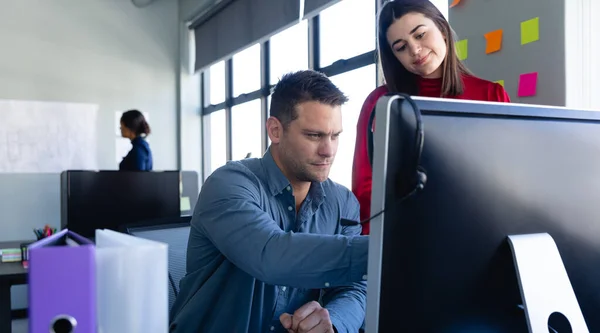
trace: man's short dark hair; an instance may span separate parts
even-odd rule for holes
[[[301,103],[313,101],[332,106],[340,106],[347,102],[348,98],[341,91],[338,87],[333,84],[327,76],[322,73],[312,70],[304,70],[286,74],[282,77],[276,85],[271,96],[270,116],[277,118],[285,128],[294,120],[298,117],[296,106]]]

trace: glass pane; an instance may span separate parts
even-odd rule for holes
[[[221,166],[225,165],[227,158],[226,149],[226,119],[225,110],[218,110],[220,111],[213,112],[206,116],[204,124],[208,129],[208,133],[205,152],[207,160],[207,165],[209,168],[207,175],[208,175]]]
[[[325,67],[340,59],[347,59],[375,49],[376,41],[376,24],[375,1],[371,0],[344,0],[322,11],[320,15],[320,67]]]
[[[226,62],[222,61],[218,63],[213,65],[209,69],[209,88],[210,92],[208,101],[206,102],[209,104],[218,104],[224,102],[226,97],[225,87],[225,63]]]
[[[308,69],[308,28],[306,19],[301,22],[273,36],[270,40],[270,77],[269,79],[271,84],[276,84],[283,74],[298,70]]]
[[[232,59],[233,75],[233,96],[239,96],[240,94],[252,92],[260,89],[261,81],[260,74],[261,76],[260,53],[260,44],[256,44],[234,55]]]
[[[355,142],[356,138],[356,128],[362,105],[367,96],[376,88],[376,68],[374,64],[331,77],[332,82],[338,86],[349,98],[348,102],[342,106],[343,132],[340,137],[340,140],[336,157],[331,170],[330,178],[335,181],[351,189],[352,177],[352,168]]]
[[[446,19],[447,21],[448,19],[448,10],[449,4],[448,0],[430,0],[440,11],[444,16]]]
[[[262,121],[261,116],[261,103],[259,98],[233,107],[232,110],[232,160],[239,160],[248,157],[261,157],[263,153],[262,148],[262,140],[261,138],[262,130],[265,126]]]

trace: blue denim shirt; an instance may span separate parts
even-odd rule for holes
[[[359,206],[355,197],[348,189],[330,180],[312,184],[305,200],[297,213],[292,189],[289,182],[275,163],[269,151],[261,158],[231,162],[215,171],[206,181],[201,190],[192,220],[187,255],[187,274],[181,281],[179,294],[171,310],[171,332],[285,332],[278,318],[284,311],[291,314],[302,305],[314,300],[319,301],[329,312],[332,323],[339,332],[358,332],[365,317],[368,236],[360,236],[361,226],[341,226],[340,219],[359,220]]]

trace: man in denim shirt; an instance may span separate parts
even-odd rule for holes
[[[181,290],[171,311],[171,332],[313,332],[358,332],[365,315],[368,236],[360,236],[361,226],[341,226],[340,219],[359,220],[359,205],[352,192],[327,178],[335,156],[342,127],[341,107],[348,99],[324,74],[308,70],[285,75],[276,86],[271,98],[270,117],[265,125],[272,144],[262,158],[230,162],[212,173],[203,186],[192,218],[187,257],[187,274],[181,281]]]

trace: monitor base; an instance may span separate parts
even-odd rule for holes
[[[564,330],[558,330],[557,325],[563,327],[568,332],[585,333],[589,332],[556,244],[551,236],[547,233],[512,235],[508,236],[510,247],[512,252],[524,308],[530,333],[549,333],[549,326],[558,333]]]

